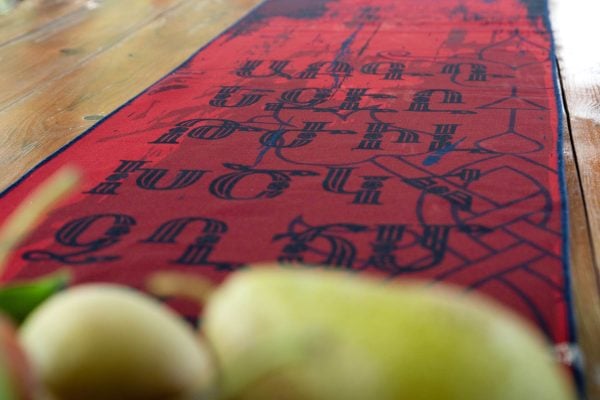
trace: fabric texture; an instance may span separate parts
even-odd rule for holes
[[[110,281],[140,287],[149,272],[160,269],[192,271],[220,282],[231,272],[249,263],[280,261],[295,269],[300,262],[385,277],[393,282],[414,279],[455,284],[493,296],[538,325],[555,344],[573,342],[565,241],[566,232],[560,152],[560,113],[545,2],[510,0],[267,0],[175,70],[41,164],[1,195],[0,218],[5,218],[28,193],[61,166],[72,163],[85,173],[83,190],[51,214],[11,259],[7,275],[10,280],[38,276],[66,265],[74,271],[77,282]],[[194,306],[177,300],[172,304],[188,317],[195,314]]]

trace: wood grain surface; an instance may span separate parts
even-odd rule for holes
[[[73,139],[100,119],[153,83],[181,63],[196,50],[250,10],[260,0],[128,0],[125,8],[121,0],[86,1],[80,0],[27,0],[11,14],[0,17],[0,133],[0,191],[44,158]],[[44,16],[46,7],[50,7],[57,16],[54,20]],[[29,20],[20,24],[10,20],[20,18]],[[21,26],[25,33],[17,34],[15,26]]]
[[[8,15],[0,16],[0,172],[0,190],[4,189],[39,162],[178,65],[196,50],[255,6],[261,0],[127,0],[126,4],[121,0],[26,0]],[[598,0],[551,0],[551,15],[558,47],[557,55],[568,118],[565,122],[564,155],[569,203],[572,271],[577,325],[585,363],[589,399],[600,399],[600,306],[598,269],[600,255],[600,51],[595,49],[595,39],[600,33]]]
[[[592,38],[598,37],[600,30],[597,18],[600,14],[600,3],[596,0],[551,0],[550,5],[551,17],[557,49],[557,57],[567,119],[565,129],[569,131],[573,147],[572,154],[568,148],[570,144],[565,140],[565,162],[569,202],[571,253],[574,295],[576,302],[578,331],[582,346],[589,399],[600,399],[600,304],[598,295],[600,291],[599,277],[600,253],[600,52],[592,46]]]

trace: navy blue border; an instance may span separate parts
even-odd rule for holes
[[[556,107],[558,114],[558,136],[557,147],[559,180],[560,186],[561,210],[562,240],[562,254],[563,274],[565,281],[565,298],[568,308],[568,329],[572,344],[578,345],[577,325],[573,295],[574,290],[571,272],[571,253],[569,235],[570,226],[569,213],[569,202],[567,188],[564,154],[564,138],[565,118],[568,118],[563,101],[562,90],[556,54],[556,44],[550,16],[550,11],[549,0],[545,0],[545,5],[543,17],[544,24],[550,36],[550,57],[552,65],[552,74],[555,97]],[[580,399],[585,399],[586,386],[584,373],[580,358],[576,356],[576,361],[572,368],[574,377]]]
[[[221,38],[230,31],[250,17],[256,10],[265,4],[268,0],[262,0],[246,12],[247,13],[210,40],[202,46],[177,66],[166,74],[136,95],[115,109],[95,124],[45,158],[33,167],[16,181],[0,192],[0,200],[31,175],[38,169],[56,157],[93,131],[114,115],[146,93],[158,83],[175,73],[183,67],[200,53],[214,42]]]

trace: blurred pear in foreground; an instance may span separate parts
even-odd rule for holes
[[[214,369],[208,350],[186,322],[153,299],[131,289],[115,285],[101,284],[80,285],[56,295],[44,303],[29,316],[21,327],[20,337],[27,352],[50,394],[61,400],[134,400],[195,399],[211,392],[214,384]]]
[[[367,279],[309,269],[251,268],[233,275],[212,296],[206,306],[203,329],[221,369],[221,399],[252,400],[280,399],[291,400],[400,400],[570,400],[576,398],[563,370],[552,358],[550,347],[533,327],[489,300],[446,287],[428,288],[416,284],[384,285]]]

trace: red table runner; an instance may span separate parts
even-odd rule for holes
[[[0,216],[3,220],[28,193],[62,165],[73,163],[86,173],[82,191],[50,216],[12,258],[7,274],[10,279],[37,276],[68,264],[79,282],[105,280],[140,286],[149,271],[166,268],[197,272],[218,281],[243,264],[266,261],[321,264],[338,269],[384,275],[391,280],[418,279],[449,282],[492,295],[534,322],[556,343],[573,342],[565,241],[566,231],[560,144],[560,113],[545,1],[507,0],[268,0],[176,69],[34,169],[2,194]]]

